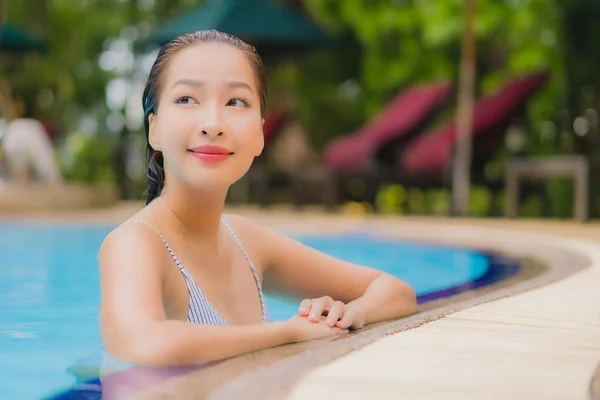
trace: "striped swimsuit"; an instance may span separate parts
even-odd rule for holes
[[[217,326],[223,326],[227,325],[225,320],[211,303],[201,289],[196,283],[191,275],[175,254],[166,240],[156,227],[146,221],[140,220],[131,220],[132,223],[142,223],[153,229],[158,234],[175,263],[184,277],[188,289],[189,297],[189,307],[187,321],[193,323]],[[261,306],[263,323],[267,321],[266,309],[260,280],[255,266],[235,232],[226,220],[221,217],[221,222],[231,235],[244,256],[252,272],[258,290]]]

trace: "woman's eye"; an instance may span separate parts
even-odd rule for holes
[[[177,97],[176,103],[181,104],[191,104],[195,101],[189,96],[182,96],[178,98]]]
[[[248,104],[245,100],[238,98],[233,98],[235,99],[231,99],[227,104],[228,106],[239,107],[247,107],[248,105]]]

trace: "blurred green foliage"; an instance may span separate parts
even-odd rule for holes
[[[69,137],[63,151],[64,155],[60,158],[65,179],[77,182],[95,182],[110,183],[115,181],[115,170],[113,164],[107,161],[112,159],[112,147],[105,135],[85,136],[78,134],[72,134]]]

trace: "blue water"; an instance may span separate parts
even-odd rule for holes
[[[98,329],[99,281],[96,255],[100,243],[111,227],[80,227],[13,224],[0,226],[0,398],[13,400],[42,398],[74,384],[75,378],[65,370],[78,360],[97,353],[102,348]],[[484,255],[466,250],[387,240],[365,236],[349,235],[345,236],[306,236],[297,239],[315,248],[345,260],[378,268],[399,277],[413,285],[418,294],[427,294],[473,281],[486,273],[489,263]],[[296,312],[297,303],[267,297],[267,304],[270,318],[276,320],[287,319]]]

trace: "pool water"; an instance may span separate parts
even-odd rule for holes
[[[111,226],[97,226],[87,227],[38,225],[16,223],[0,225],[0,399],[35,399],[47,397],[72,385],[77,379],[66,370],[78,360],[100,352],[101,344],[98,327],[99,285],[97,250]],[[463,249],[440,247],[416,243],[392,241],[358,234],[341,236],[306,236],[297,238],[310,246],[345,260],[374,267],[390,273],[410,283],[423,299],[452,288],[464,286],[485,276],[489,269],[489,258],[484,254]],[[267,297],[267,305],[270,319],[277,320],[287,319],[296,312],[298,303]]]
[[[463,285],[481,278],[487,272],[489,264],[488,259],[484,254],[464,249],[442,247],[412,242],[404,242],[362,235],[347,235],[343,236],[313,236],[295,237],[300,241],[312,247],[341,259],[379,269],[398,277],[412,285],[418,295],[422,296],[435,293],[442,290]],[[268,315],[271,319],[278,320],[286,319],[297,311],[298,303],[278,299],[267,296]]]

